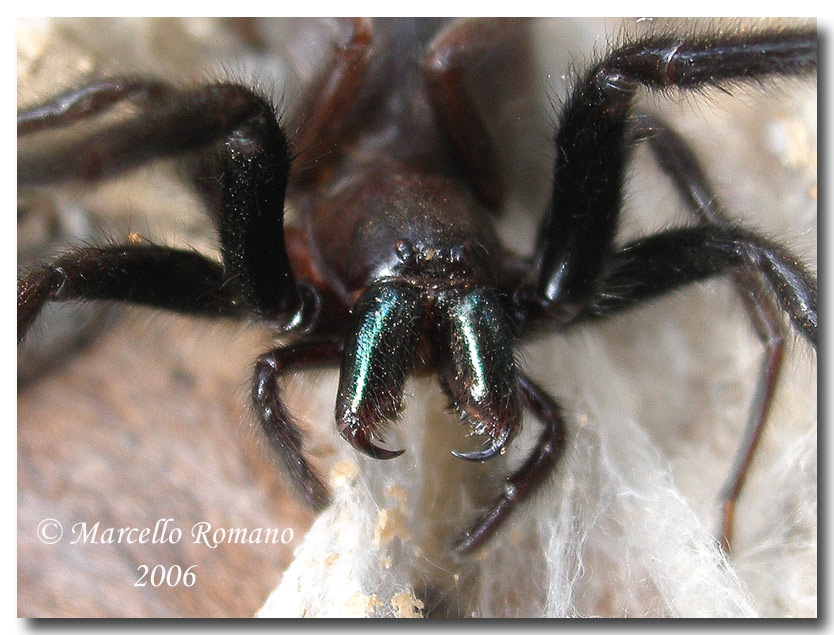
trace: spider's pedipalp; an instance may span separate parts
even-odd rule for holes
[[[256,362],[252,388],[252,402],[268,443],[282,462],[293,485],[306,503],[313,509],[321,510],[329,503],[330,497],[326,486],[304,456],[302,449],[302,434],[284,405],[278,381],[289,369],[306,368],[332,364],[337,360],[341,347],[332,341],[324,340],[314,340],[287,346],[279,347],[261,356]]]
[[[524,400],[525,407],[537,417],[543,425],[543,429],[532,451],[523,464],[505,480],[503,490],[493,501],[487,511],[482,514],[468,530],[458,537],[453,548],[461,555],[471,553],[480,547],[499,527],[519,504],[531,496],[553,470],[564,447],[565,439],[565,424],[562,409],[555,400],[523,373],[519,373],[518,382],[519,390]]]

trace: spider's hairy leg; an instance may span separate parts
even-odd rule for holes
[[[722,515],[719,539],[725,551],[730,552],[733,534],[735,506],[741,492],[765,426],[776,389],[783,363],[784,349],[784,336],[779,309],[767,294],[761,275],[753,272],[738,272],[733,275],[759,338],[765,349],[765,353],[742,440],[729,475],[720,493]]]
[[[270,446],[281,460],[294,486],[308,505],[315,510],[320,510],[327,506],[329,499],[327,488],[308,463],[302,451],[302,435],[286,410],[282,402],[278,381],[287,370],[337,364],[341,351],[340,345],[328,340],[311,340],[277,348],[261,356],[256,362],[253,385],[253,401],[256,412]]]
[[[488,59],[500,50],[502,55],[528,53],[529,37],[526,20],[506,18],[467,18],[454,21],[437,35],[430,45],[422,62],[422,70],[433,109],[450,138],[481,200],[492,209],[499,209],[504,197],[505,184],[502,179],[498,154],[490,138],[483,115],[466,84],[464,71],[467,61]],[[513,64],[513,71],[516,77],[526,76]],[[521,62],[530,64],[529,58]]]
[[[773,77],[810,75],[816,70],[817,44],[814,29],[768,31],[686,40],[669,37],[650,38],[618,49],[590,69],[575,89],[562,112],[551,206],[539,232],[539,254],[534,289],[522,289],[518,296],[530,319],[561,323],[607,314],[705,277],[727,273],[734,275],[767,352],[743,446],[724,491],[723,543],[729,544],[734,503],[740,491],[770,404],[782,357],[782,338],[779,312],[784,312],[803,336],[816,346],[817,308],[816,280],[795,257],[779,246],[748,231],[736,229],[725,216],[690,150],[658,122],[642,121],[650,130],[637,131],[647,137],[660,163],[673,179],[680,193],[703,222],[700,227],[665,232],[633,242],[616,252],[614,243],[621,206],[631,107],[639,87],[694,89]]]
[[[283,224],[284,204],[290,166],[286,139],[270,107],[263,102],[260,112],[240,125],[224,140],[219,159],[220,181],[220,215],[218,223],[222,257],[228,280],[238,291],[247,307],[259,318],[270,322],[277,327],[294,329],[309,326],[315,321],[320,301],[318,293],[310,286],[296,284],[286,249]]]
[[[690,211],[702,222],[727,227],[733,226],[733,222],[725,212],[701,165],[687,142],[666,123],[653,114],[640,112],[633,115],[631,122],[634,137],[636,141],[645,141],[653,154],[657,165],[672,181],[680,196]]]
[[[668,292],[685,284],[717,275],[739,271],[743,273],[752,271],[766,281],[781,309],[789,318],[797,330],[816,348],[817,328],[817,281],[796,258],[780,246],[746,230],[703,224],[695,227],[670,230],[630,242],[617,252],[606,265],[600,290],[591,302],[582,309],[579,319],[606,315]]]
[[[505,480],[503,493],[494,500],[490,507],[455,543],[457,553],[464,554],[472,552],[487,541],[520,503],[526,500],[552,472],[563,449],[565,441],[565,426],[561,408],[550,396],[523,373],[519,373],[519,386],[526,406],[545,426],[530,455],[522,465]]]
[[[722,516],[719,532],[722,547],[729,552],[732,539],[734,510],[767,420],[782,366],[784,350],[784,335],[778,308],[766,291],[767,283],[762,274],[753,269],[733,271],[733,278],[759,338],[766,350],[746,426],[731,472],[721,492]],[[670,177],[689,209],[704,223],[727,228],[732,226],[693,151],[681,137],[662,121],[652,115],[641,115],[634,120],[637,134],[646,139],[659,167]]]
[[[22,342],[46,302],[82,299],[120,301],[142,304],[178,312],[209,317],[242,317],[243,308],[229,288],[223,286],[223,273],[221,265],[194,252],[152,245],[127,245],[107,247],[78,249],[63,255],[49,265],[39,267],[18,280],[18,342]]]
[[[560,116],[552,199],[539,233],[538,260],[534,288],[526,292],[531,315],[539,314],[554,319],[570,320],[597,291],[607,262],[612,256],[623,197],[622,193],[628,152],[626,146],[631,106],[640,87],[656,90],[674,88],[691,90],[742,82],[760,81],[769,77],[810,75],[816,70],[817,42],[815,30],[775,30],[731,35],[719,35],[688,39],[669,37],[648,38],[615,50],[588,71],[572,92]]]
[[[367,18],[351,18],[343,20],[349,24],[350,33],[345,44],[338,47],[330,65],[307,96],[304,111],[304,119],[299,127],[299,132],[295,142],[299,152],[300,161],[305,164],[305,168],[299,171],[295,178],[294,187],[312,189],[327,176],[328,171],[338,157],[338,152],[334,152],[346,116],[354,102],[367,69],[373,33],[371,20]]]
[[[102,81],[78,88],[72,94],[84,94],[85,98],[65,112],[46,116],[41,122],[46,129],[85,123],[86,119],[102,113],[107,107],[130,98],[134,93],[114,87],[133,86],[154,86],[150,94],[164,94],[165,98],[145,99],[136,113],[89,129],[76,125],[74,131],[78,133],[69,138],[62,137],[49,144],[20,142],[18,159],[18,184],[23,185],[37,185],[68,181],[92,182],[121,173],[156,159],[180,155],[209,146],[231,135],[241,125],[253,119],[275,117],[272,108],[264,99],[241,85],[218,83],[187,91],[165,86],[153,80],[123,79]],[[47,106],[37,105],[17,116],[25,119],[28,113],[51,109],[47,100]],[[18,132],[19,137],[29,137],[38,127],[27,125]]]
[[[217,221],[223,260],[223,274],[218,286],[228,286],[248,311],[280,328],[299,328],[308,326],[313,321],[319,302],[317,292],[297,284],[290,267],[283,234],[284,203],[290,164],[286,139],[272,107],[265,99],[243,86],[220,83],[186,91],[168,89],[167,99],[149,101],[138,113],[122,120],[100,126],[92,132],[57,142],[46,149],[22,150],[18,158],[18,179],[20,184],[45,184],[69,180],[94,181],[117,174],[157,158],[167,157],[204,149],[217,173],[219,189]],[[87,115],[95,114],[120,94],[118,90],[100,88],[100,100],[92,99],[85,108]],[[169,276],[176,280],[176,272],[172,269]]]
[[[174,89],[162,82],[155,80],[131,77],[105,79],[87,84],[64,92],[34,107],[18,112],[17,117],[17,132],[19,136],[41,131],[67,126],[101,114],[125,101],[141,107],[160,103],[164,99],[175,95]]]

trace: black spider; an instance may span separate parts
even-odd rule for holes
[[[127,301],[202,316],[258,319],[293,339],[258,358],[252,397],[267,436],[306,501],[318,509],[327,504],[328,491],[304,458],[300,433],[283,408],[277,379],[293,368],[341,362],[341,376],[335,416],[340,433],[355,448],[375,458],[392,459],[400,453],[375,444],[383,425],[399,412],[404,380],[410,372],[434,368],[453,405],[488,440],[481,450],[456,455],[480,462],[502,451],[517,434],[525,407],[541,420],[545,428],[529,458],[509,477],[492,505],[455,544],[460,553],[477,548],[551,472],[565,441],[561,408],[519,368],[512,351],[516,340],[536,330],[561,330],[623,310],[690,282],[730,272],[744,293],[769,353],[747,443],[725,494],[724,538],[729,541],[732,511],[763,424],[781,358],[781,312],[810,343],[816,345],[816,281],[787,249],[728,221],[687,144],[659,120],[632,110],[639,90],[696,89],[776,76],[809,75],[816,70],[816,33],[810,30],[777,30],[692,38],[652,37],[616,49],[584,73],[560,112],[552,199],[539,231],[536,257],[529,261],[506,252],[494,234],[493,213],[500,209],[505,189],[494,148],[477,107],[464,88],[462,67],[497,42],[513,37],[520,24],[513,20],[458,21],[435,34],[432,22],[396,23],[355,20],[351,36],[308,99],[305,121],[295,142],[302,154],[292,174],[287,139],[271,104],[248,87],[222,82],[187,91],[143,78],[113,78],[78,87],[17,115],[19,136],[98,118],[120,102],[132,102],[137,113],[55,146],[18,156],[18,179],[21,184],[100,180],[156,158],[202,151],[195,169],[196,181],[217,222],[223,262],[217,263],[191,252],[142,243],[75,250],[23,276],[18,283],[18,337],[20,342],[47,300],[96,299]],[[697,226],[665,231],[615,247],[629,147],[639,139],[647,142],[701,221]],[[284,196],[291,196],[305,215],[302,229],[283,228]]]

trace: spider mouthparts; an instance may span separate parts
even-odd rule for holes
[[[456,457],[475,462],[487,460],[502,452],[510,437],[510,427],[505,427],[499,436],[491,440],[479,449],[469,452],[464,452],[452,451],[452,454]]]
[[[402,409],[403,385],[412,368],[419,334],[418,327],[422,309],[421,290],[400,283],[382,281],[371,286],[360,296],[353,308],[353,321],[349,328],[350,335],[343,351],[335,415],[338,432],[357,450],[375,459],[392,459],[404,452],[381,448],[371,443],[371,438],[381,439],[380,435],[388,421],[396,417]]]
[[[390,450],[377,446],[371,442],[369,435],[351,426],[347,426],[340,430],[340,434],[357,450],[375,459],[392,459],[404,453],[404,450]]]
[[[373,458],[382,460],[395,458],[404,453],[404,450],[388,450],[369,443],[364,447],[356,448]]]
[[[513,338],[507,323],[506,315],[495,293],[483,288],[449,290],[437,303],[438,338],[435,345],[439,379],[444,391],[451,399],[462,421],[468,423],[474,435],[487,435],[486,443],[477,450],[465,452],[453,452],[454,456],[473,461],[483,461],[500,453],[521,428],[521,413],[516,365],[512,346]]]

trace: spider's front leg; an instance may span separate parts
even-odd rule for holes
[[[109,109],[127,100],[139,108],[160,103],[164,98],[175,97],[176,91],[165,83],[153,80],[126,77],[128,78],[111,78],[91,83],[62,93],[38,105],[18,113],[17,118],[17,136],[68,126],[105,112]]]
[[[530,319],[552,323],[567,323],[595,302],[604,285],[605,270],[615,253],[614,244],[623,197],[623,185],[628,153],[626,141],[631,107],[640,87],[652,89],[678,88],[687,90],[780,76],[810,75],[816,68],[816,32],[808,30],[782,30],[733,36],[709,36],[687,40],[672,37],[650,38],[616,50],[589,70],[571,94],[560,117],[552,200],[539,234],[538,257],[531,287],[519,293],[519,302],[526,307]],[[777,283],[773,290],[784,310],[792,314],[790,291]],[[811,339],[810,325],[799,329]],[[812,312],[811,307],[794,307],[801,312]],[[690,280],[698,279],[699,274],[693,270]],[[815,316],[808,315],[806,322],[815,322]],[[796,326],[804,320],[796,314]],[[754,243],[759,239],[747,234]],[[727,261],[725,270],[734,265]]]
[[[627,244],[607,262],[600,290],[581,311],[579,318],[590,318],[604,315],[633,306],[637,303],[662,295],[683,285],[717,275],[736,272],[754,271],[766,281],[782,311],[789,317],[795,327],[812,345],[816,347],[817,317],[817,294],[816,281],[799,260],[780,246],[745,230],[724,228],[710,224],[696,227],[665,231]]]
[[[812,73],[816,67],[816,33],[809,30],[784,30],[686,40],[653,38],[618,49],[592,68],[574,90],[561,116],[551,207],[539,234],[539,256],[530,286],[521,288],[516,297],[529,324],[563,325],[621,310],[694,281],[721,274],[732,274],[744,289],[756,327],[769,349],[769,360],[760,384],[759,411],[754,409],[748,429],[750,438],[725,489],[724,542],[729,540],[733,503],[739,491],[766,413],[778,369],[780,355],[779,312],[786,314],[797,331],[816,347],[817,315],[816,280],[797,258],[777,244],[730,223],[721,212],[692,154],[664,130],[648,131],[653,148],[703,222],[699,227],[667,231],[632,242],[617,250],[614,245],[622,198],[630,110],[638,87],[695,89],[775,76],[798,76]]]
[[[186,92],[168,88],[162,92],[156,82],[117,80],[87,86],[18,115],[24,133],[31,132],[36,121],[40,128],[61,127],[96,115],[119,101],[164,92],[169,100],[147,99],[136,116],[48,148],[22,152],[18,161],[18,181],[22,184],[43,184],[68,180],[93,181],[122,172],[151,160],[217,146],[218,152],[213,156],[220,192],[218,225],[223,263],[222,271],[210,260],[160,247],[130,247],[79,251],[61,261],[61,266],[41,268],[19,283],[19,317],[24,317],[24,330],[46,300],[99,299],[129,301],[177,311],[210,314],[218,295],[228,298],[220,314],[241,313],[238,303],[247,311],[282,328],[308,327],[319,304],[315,292],[296,283],[287,256],[283,231],[283,207],[290,165],[286,140],[270,104],[247,88],[231,84],[217,84]],[[120,248],[130,269],[119,276],[112,271],[120,264]],[[142,267],[154,268],[157,285],[152,289]],[[179,300],[191,294],[205,301],[209,308]],[[182,276],[178,264],[188,261],[185,270],[198,275]],[[72,104],[62,110],[55,103]]]
[[[243,313],[243,307],[229,287],[224,287],[223,271],[220,265],[194,252],[153,245],[126,245],[120,246],[82,248],[66,253],[50,264],[36,269],[19,279],[17,292],[18,320],[18,342],[22,342],[47,301],[92,300],[126,301],[206,317],[240,317]]]
[[[283,226],[284,202],[290,164],[286,139],[268,102],[245,87],[229,84],[216,84],[185,93],[166,87],[167,100],[141,99],[142,110],[135,116],[50,149],[22,156],[17,164],[20,183],[48,183],[61,180],[96,180],[153,159],[208,148],[219,186],[219,208],[216,215],[223,263],[216,263],[195,253],[152,245],[132,245],[79,249],[22,277],[18,283],[18,327],[21,340],[47,301],[101,299],[137,303],[180,312],[216,317],[253,315],[283,331],[305,331],[314,325],[320,304],[319,292],[295,281],[286,249]],[[276,351],[259,361],[253,399],[270,444],[281,453],[290,473],[313,505],[320,506],[327,500],[325,489],[307,466],[300,449],[300,433],[281,408],[276,387],[271,387],[286,364],[293,363],[292,354]],[[18,116],[24,133],[37,129],[62,127],[96,115],[119,101],[160,92],[155,82],[117,80],[90,85]],[[321,357],[319,349],[307,347],[304,360]]]

